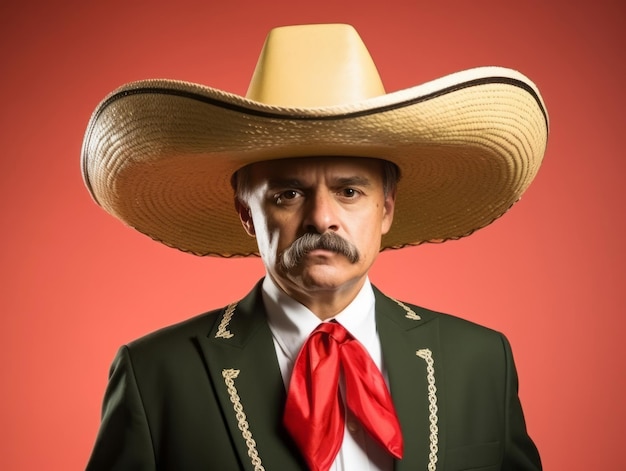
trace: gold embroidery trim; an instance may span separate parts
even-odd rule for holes
[[[239,302],[235,302],[228,305],[226,309],[223,317],[219,325],[216,333],[215,338],[222,338],[229,339],[233,337],[233,335],[228,329],[229,324],[233,316],[236,307]]]
[[[406,311],[405,317],[412,320],[417,320],[415,321],[421,320],[421,316],[415,313],[415,311],[405,304],[397,299],[391,298],[394,302],[395,302]]]
[[[240,430],[248,448],[248,455],[250,458],[255,471],[265,471],[258,453],[255,440],[252,438],[252,434],[249,429],[247,418],[243,410],[243,407],[235,385],[234,379],[238,377],[240,370],[230,369],[224,369],[222,373],[236,416],[238,423],[238,427]]]
[[[427,374],[428,388],[430,431],[430,447],[428,471],[435,471],[438,458],[438,419],[437,412],[438,414],[437,398],[436,394],[437,390],[435,383],[434,361],[432,355],[432,351],[429,349],[421,349],[416,352],[416,355],[425,360],[427,367]]]

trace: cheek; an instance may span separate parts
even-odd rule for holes
[[[257,229],[257,238],[260,244],[262,243],[264,247],[263,250],[267,252],[277,252],[287,247],[293,240],[293,229],[290,224],[290,218],[282,217],[266,210],[267,216],[260,218],[261,227]]]
[[[362,254],[378,253],[380,249],[380,243],[382,235],[382,226],[384,226],[384,221],[381,215],[380,207],[376,207],[376,211],[373,211],[367,214],[363,214],[356,219],[353,232],[354,240]]]

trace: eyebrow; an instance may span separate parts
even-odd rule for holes
[[[371,179],[365,177],[357,176],[350,177],[344,177],[336,179],[338,186],[351,186],[370,187],[372,184]]]
[[[268,188],[272,189],[273,188],[300,188],[304,185],[296,178],[283,178],[277,177],[268,179]]]
[[[369,187],[373,186],[370,178],[359,176],[352,176],[348,177],[339,177],[334,179],[331,183],[332,186],[339,186],[343,187],[352,186]],[[278,177],[268,179],[268,188],[302,188],[306,186],[302,181],[297,178],[292,178],[288,177],[284,178]]]

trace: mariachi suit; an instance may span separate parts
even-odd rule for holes
[[[151,334],[120,349],[113,365],[104,403],[102,424],[87,469],[91,471],[118,470],[151,470],[204,471],[257,470],[278,471],[305,470],[306,466],[281,422],[286,395],[270,330],[267,323],[259,284],[249,295],[239,302]],[[395,462],[396,471],[448,470],[540,470],[541,466],[535,446],[527,434],[517,392],[517,378],[509,344],[501,334],[460,319],[396,301],[375,290],[376,321],[391,392],[401,425],[405,444],[403,460]]]

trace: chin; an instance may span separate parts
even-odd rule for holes
[[[306,267],[297,274],[293,279],[305,289],[313,291],[324,291],[337,290],[352,284],[364,276],[342,267],[338,267],[325,265],[316,265],[314,266]]]

